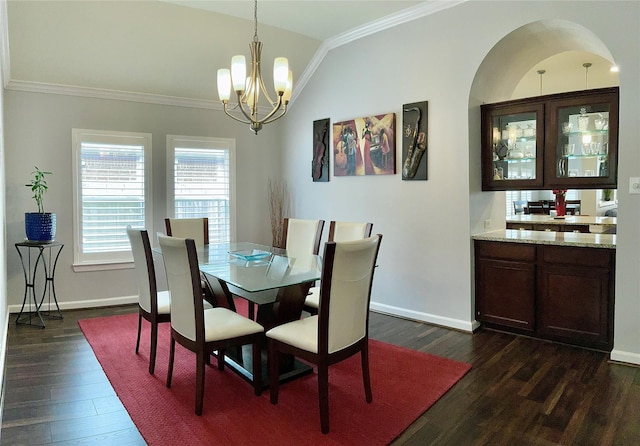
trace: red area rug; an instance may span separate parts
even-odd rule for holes
[[[317,381],[312,374],[282,385],[278,405],[270,405],[268,389],[256,398],[251,386],[226,367],[222,373],[215,368],[215,358],[206,372],[204,411],[201,417],[194,415],[195,381],[195,356],[177,344],[172,389],[165,387],[170,333],[168,323],[160,326],[155,376],[148,374],[149,324],[144,322],[139,356],[135,354],[137,314],[80,320],[79,324],[113,387],[148,445],[191,445],[200,444],[223,445],[386,445],[395,438],[465,375],[470,365],[394,346],[374,340],[370,340],[370,361],[373,396],[372,404],[365,403],[359,354],[330,368],[330,434],[324,435],[320,433],[317,393]]]

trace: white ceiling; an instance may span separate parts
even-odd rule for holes
[[[434,1],[373,0],[352,0],[348,1],[338,0],[259,0],[257,9],[258,25],[264,24],[301,34],[322,41],[335,36],[424,3],[429,3]],[[162,0],[167,2],[227,15],[253,21],[254,17],[254,0]]]

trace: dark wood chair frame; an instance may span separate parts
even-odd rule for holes
[[[361,340],[343,349],[333,353],[328,353],[329,321],[329,310],[332,273],[336,247],[336,242],[326,242],[323,258],[323,270],[321,284],[322,296],[318,316],[318,353],[313,353],[279,341],[269,338],[269,357],[270,399],[271,404],[277,404],[279,396],[279,358],[281,354],[289,354],[300,358],[317,366],[318,391],[321,426],[321,431],[325,434],[329,432],[328,367],[359,353],[361,354],[361,364],[366,403],[372,403],[372,392],[370,379],[368,347],[369,335],[369,314],[367,310],[365,335]],[[374,275],[372,271],[367,302],[367,308],[369,308],[370,300],[370,294]],[[374,260],[374,264],[378,254],[382,235],[378,234],[379,239]]]
[[[528,201],[527,204],[526,213],[531,214],[544,214],[549,212],[545,210],[545,205],[543,201]]]
[[[575,215],[577,211],[579,214],[581,211],[581,200],[566,200],[566,213],[570,215]]]
[[[193,290],[193,295],[195,311],[196,340],[194,341],[183,336],[171,327],[170,351],[166,387],[171,387],[176,342],[196,354],[196,392],[195,411],[196,415],[202,415],[204,395],[205,371],[205,365],[209,364],[210,354],[217,350],[218,354],[218,370],[224,370],[224,352],[226,348],[252,344],[253,384],[255,396],[261,395],[262,390],[261,367],[261,347],[264,337],[263,332],[216,341],[205,342],[205,338],[203,301],[201,297],[201,282],[196,249],[194,240],[186,239],[187,252]]]
[[[154,374],[157,350],[158,324],[170,322],[170,314],[158,314],[157,291],[157,286],[155,268],[149,238],[148,231],[144,230],[140,230],[145,256],[150,292],[150,300],[151,312],[147,312],[142,306],[138,305],[138,326],[135,353],[138,354],[140,344],[142,320],[143,318],[149,322],[151,326],[150,353],[149,368],[149,373]]]

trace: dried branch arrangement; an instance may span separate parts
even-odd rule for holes
[[[285,181],[272,181],[270,178],[269,183],[269,198],[270,214],[272,237],[272,245],[278,247],[284,247],[283,232],[284,234],[284,218],[289,214],[289,192]]]

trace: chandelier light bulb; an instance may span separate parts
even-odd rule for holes
[[[284,57],[277,57],[274,61],[274,69],[273,73],[274,83],[274,88],[277,93],[280,94],[284,93],[288,82],[288,75],[289,71],[288,66],[288,59]]]
[[[287,104],[290,100],[292,92],[292,87],[293,83],[292,76],[292,71],[288,69],[288,73],[286,86],[283,97],[285,104]]]
[[[234,91],[238,91],[242,92],[245,90],[246,70],[246,65],[245,56],[241,55],[237,55],[232,57],[231,66],[231,79],[232,77]]]
[[[220,101],[224,102],[228,101],[230,97],[231,83],[231,77],[229,69],[219,69],[217,73],[217,79],[218,93]]]

